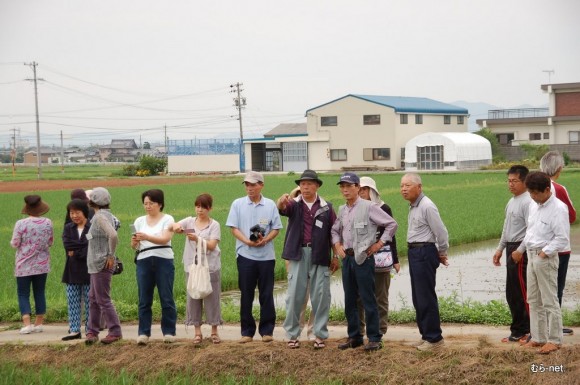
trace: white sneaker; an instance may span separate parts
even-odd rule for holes
[[[27,325],[29,326],[25,326],[20,329],[20,334],[29,334],[33,332],[34,330],[34,326],[32,325]]]
[[[39,333],[43,332],[43,325],[35,325],[33,328],[33,332],[35,333]]]
[[[139,335],[137,339],[137,344],[140,345],[146,345],[148,343],[149,339],[150,338],[146,335]]]
[[[422,345],[417,346],[417,349],[421,351],[435,351],[443,347],[444,343],[444,339],[440,340],[440,341],[432,343],[427,341],[424,341]]]
[[[175,342],[176,338],[174,335],[164,335],[163,339],[164,343],[171,343]]]

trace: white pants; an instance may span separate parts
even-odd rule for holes
[[[530,312],[530,329],[533,342],[544,343],[549,342],[554,344],[561,345],[563,336],[562,331],[562,317],[557,295],[557,279],[559,263],[559,258],[557,254],[543,258],[537,255],[541,252],[541,249],[527,249],[528,258],[527,277],[527,293]]]

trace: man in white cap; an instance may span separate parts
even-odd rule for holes
[[[241,343],[251,342],[256,331],[256,322],[252,314],[252,308],[256,286],[259,290],[260,316],[258,330],[263,342],[272,342],[276,316],[273,296],[274,280],[275,254],[273,240],[283,226],[275,203],[261,194],[264,184],[264,179],[261,173],[253,171],[248,171],[243,182],[247,196],[237,199],[232,203],[226,223],[236,240],[236,247],[239,289],[241,293],[240,309],[241,329]]]

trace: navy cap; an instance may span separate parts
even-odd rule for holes
[[[358,176],[354,173],[350,172],[345,172],[341,177],[337,185],[342,183],[355,184],[360,184],[360,180]]]

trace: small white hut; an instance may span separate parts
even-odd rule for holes
[[[429,132],[416,136],[407,142],[405,148],[405,169],[409,171],[432,170],[463,170],[478,169],[479,167],[491,164],[492,158],[491,145],[488,140],[481,136],[473,133],[451,132]]]

